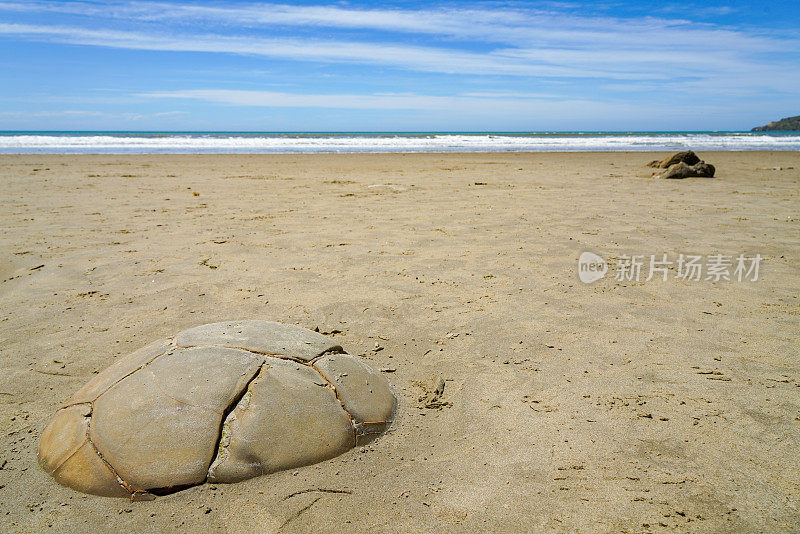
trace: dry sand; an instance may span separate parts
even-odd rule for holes
[[[665,154],[526,154],[134,156],[1,156],[0,345],[4,373],[0,377],[0,531],[38,532],[250,531],[347,532],[598,531],[779,531],[800,528],[800,342],[800,153],[702,153],[718,169],[717,179],[651,180],[644,164]],[[35,463],[38,435],[58,404],[114,359],[159,338],[198,324],[240,318],[276,320],[336,334],[342,345],[388,373],[401,401],[392,431],[371,445],[323,463],[227,486],[201,486],[143,503],[87,496],[56,485]],[[577,281],[576,262],[585,249],[612,260],[623,254],[762,254],[761,280],[751,283],[698,281],[615,282],[612,275],[589,286]],[[417,400],[441,378],[446,380],[443,409],[423,408]]]

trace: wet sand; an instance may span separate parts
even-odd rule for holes
[[[655,180],[645,164],[663,153],[349,155],[111,156],[0,156],[0,351],[4,370],[0,377],[0,530],[14,532],[181,531],[393,532],[554,531],[786,531],[800,526],[800,153],[730,152],[700,154],[717,168],[716,179]],[[389,433],[369,445],[323,463],[226,486],[199,486],[143,504],[84,495],[56,485],[36,464],[37,436],[60,403],[113,360],[156,339],[199,324],[241,318],[274,320],[332,332],[344,347],[386,373],[400,397],[399,414]],[[615,262],[622,255],[761,254],[760,279],[754,283],[677,280],[615,281]],[[577,258],[587,249],[612,262],[607,277],[588,286],[577,279]],[[426,408],[418,399],[445,379],[444,407]]]

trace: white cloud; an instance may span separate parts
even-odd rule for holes
[[[443,48],[346,41],[301,40],[290,38],[275,38],[235,37],[220,35],[207,35],[177,36],[113,30],[100,30],[71,27],[0,23],[0,35],[10,35],[60,43],[130,49],[160,51],[227,53],[321,62],[362,63],[432,72],[462,74],[560,77],[588,77],[637,78],[641,73],[620,71],[608,73],[581,65],[577,67],[533,61],[522,57],[523,51],[502,51],[479,53]],[[663,79],[663,74],[649,73]]]
[[[592,73],[572,72],[561,67],[531,64],[499,55],[471,53],[457,50],[401,45],[340,41],[303,40],[288,38],[277,38],[233,37],[221,35],[207,35],[177,36],[113,30],[98,30],[73,27],[0,23],[0,35],[10,35],[48,41],[72,44],[143,50],[241,54],[310,61],[367,63],[425,71],[449,73],[484,74],[501,74],[535,76],[563,76],[572,75],[584,77]]]
[[[141,93],[133,96],[151,98],[198,100],[238,106],[273,107],[283,107],[353,109],[375,109],[394,110],[405,109],[428,110],[483,108],[512,108],[520,104],[520,97],[528,101],[532,99],[554,98],[556,95],[522,95],[516,94],[508,99],[508,95],[483,93],[448,96],[405,94],[299,94],[280,92],[216,89],[198,89]]]
[[[140,120],[150,118],[155,118],[184,115],[188,115],[188,112],[178,111],[161,112],[148,114],[136,113],[111,113],[92,110],[57,110],[29,111],[10,110],[6,111],[0,111],[0,117],[10,119],[23,119],[28,120],[32,118],[57,119],[110,119],[132,121]]]
[[[767,84],[771,87],[787,89],[792,88],[785,77],[785,66],[760,60],[742,58],[730,50],[709,51],[699,54],[666,45],[635,50],[622,49],[619,45],[602,47],[596,44],[590,47],[573,49],[540,47],[495,49],[481,53],[451,48],[337,40],[318,40],[278,37],[266,38],[208,34],[189,35],[57,26],[0,23],[0,35],[60,43],[140,50],[238,54],[306,61],[362,64],[421,71],[455,74],[566,78],[604,78],[624,80],[667,80],[685,77],[714,78],[723,75],[742,74],[742,82]],[[752,73],[760,73],[757,79]]]
[[[462,9],[450,7],[419,9],[360,9],[337,6],[303,6],[279,4],[223,3],[210,4],[126,1],[116,2],[0,2],[0,10],[85,16],[93,27],[0,23],[0,37],[91,46],[157,51],[234,54],[285,60],[366,65],[425,72],[485,76],[601,79],[643,84],[657,84],[677,90],[719,91],[726,93],[766,89],[796,95],[800,75],[795,74],[800,40],[685,20],[650,17],[622,18],[581,15],[558,4],[549,4],[547,9]],[[298,30],[319,34],[319,28],[328,28],[329,39],[299,38]],[[404,44],[409,34],[418,34],[423,45]],[[129,30],[119,30],[121,20]]]
[[[274,31],[284,27],[321,27],[338,29],[427,34],[434,36],[527,46],[540,45],[565,47],[610,44],[635,50],[639,46],[666,48],[695,49],[699,46],[710,46],[715,49],[733,48],[757,51],[785,51],[788,42],[795,50],[800,47],[798,40],[777,39],[705,23],[696,23],[684,18],[632,17],[602,17],[595,15],[577,15],[563,7],[551,6],[548,10],[525,8],[470,9],[446,7],[414,10],[402,9],[360,9],[332,6],[302,6],[271,3],[232,3],[196,4],[157,2],[115,2],[103,4],[70,1],[52,2],[33,1],[24,3],[0,1],[0,10],[63,13],[98,18],[122,19],[134,22],[166,22],[182,27],[198,22],[206,27],[235,28],[269,28]],[[684,9],[679,12],[685,16],[688,12]]]
[[[193,100],[210,103],[253,108],[313,108],[346,109],[420,112],[425,116],[456,116],[462,118],[475,118],[508,119],[537,121],[542,116],[557,116],[561,120],[579,120],[590,116],[594,120],[601,118],[612,120],[624,116],[685,118],[689,119],[697,114],[696,108],[690,104],[679,105],[666,101],[657,105],[625,101],[605,102],[582,98],[560,98],[551,94],[544,98],[534,98],[525,94],[496,94],[486,93],[443,96],[416,94],[395,95],[391,94],[298,94],[278,92],[218,89],[193,89],[186,90],[150,92],[132,95],[141,98],[184,100]],[[709,115],[730,111],[726,106],[705,105],[702,114]]]
[[[39,111],[35,112],[21,111],[0,111],[0,116],[10,118],[27,118],[31,117],[42,118],[69,117],[106,117],[109,115],[100,111],[82,110],[59,110],[57,111]]]

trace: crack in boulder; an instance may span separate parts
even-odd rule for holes
[[[218,323],[187,330],[169,339],[153,343],[117,361],[90,381],[57,410],[40,439],[39,462],[60,483],[88,493],[144,500],[208,482],[230,482],[323,461],[338,455],[383,432],[394,417],[396,399],[386,379],[321,335],[298,327],[255,321]],[[296,355],[264,349],[297,349]],[[219,334],[224,341],[217,343],[213,336]],[[253,347],[238,346],[240,339]]]
[[[204,482],[208,480],[209,475],[214,468],[215,464],[224,462],[229,454],[227,447],[230,445],[231,436],[230,423],[229,419],[235,416],[234,411],[247,396],[251,394],[250,389],[253,384],[257,381],[266,362],[262,361],[257,370],[244,386],[241,391],[232,401],[226,409],[222,417],[218,439],[215,444],[213,458],[208,468]],[[228,442],[223,444],[224,440]],[[241,408],[246,410],[246,407]]]

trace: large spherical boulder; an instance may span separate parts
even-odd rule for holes
[[[715,172],[715,167],[702,161],[693,165],[688,165],[682,162],[677,163],[670,166],[655,176],[667,179],[682,179],[692,177],[702,177],[709,178],[714,176]]]
[[[692,150],[685,151],[674,153],[658,163],[657,167],[662,168],[668,168],[673,165],[680,163],[684,163],[687,165],[692,166],[702,161],[700,159]]]
[[[374,438],[390,426],[397,402],[386,379],[325,336],[299,327],[264,321],[238,321],[203,325],[177,334],[174,338],[158,341],[118,360],[79,390],[57,411],[44,430],[40,439],[39,464],[61,484],[83,492],[106,496],[143,498],[206,482],[226,483],[327,460]]]
[[[692,177],[702,177],[709,178],[714,176],[716,170],[714,166],[706,163],[699,158],[693,151],[689,150],[676,153],[660,161],[658,160],[652,161],[647,165],[662,170],[654,171],[653,176],[668,179],[682,179]]]

